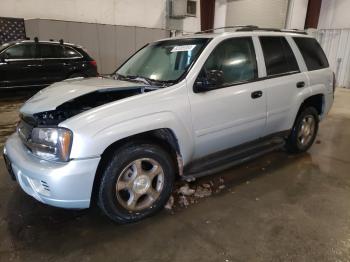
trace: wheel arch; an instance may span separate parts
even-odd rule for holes
[[[183,161],[178,140],[174,132],[169,128],[159,128],[132,135],[113,142],[113,143],[108,146],[101,155],[101,159],[97,168],[93,184],[92,194],[91,198],[91,202],[95,204],[96,202],[96,197],[104,169],[107,163],[112,155],[116,150],[124,145],[133,141],[145,141],[156,144],[169,152],[176,168],[176,176],[183,176]]]
[[[322,93],[318,93],[320,94],[315,94],[307,98],[303,101],[299,107],[298,114],[296,115],[299,115],[300,111],[305,108],[311,106],[315,108],[320,116],[323,114],[324,114],[325,106],[325,95]]]

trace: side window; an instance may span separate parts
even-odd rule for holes
[[[267,76],[271,76],[289,73],[299,72],[299,68],[295,57],[287,41],[284,37],[277,37],[267,36],[265,37],[259,37],[264,56],[266,68]]]
[[[81,56],[77,51],[70,47],[65,46],[64,51],[64,57],[68,58],[72,58],[81,57]]]
[[[252,40],[250,37],[241,37],[225,40],[218,45],[210,55],[204,65],[202,71],[200,75],[201,77],[205,76],[208,72],[213,71],[220,71],[220,74],[223,76],[222,85],[223,86],[246,81],[253,80],[257,78],[257,64],[256,59],[255,52]]]
[[[63,49],[61,45],[55,44],[40,44],[40,57],[43,58],[61,58],[63,55]]]
[[[36,44],[26,43],[24,44],[18,44],[8,48],[9,49],[6,49],[4,53],[4,57],[8,59],[31,59],[36,58]]]
[[[329,65],[326,56],[323,51],[320,45],[315,38],[311,38],[299,37],[295,37],[293,38],[301,53],[308,69],[309,70],[311,71],[329,67]]]

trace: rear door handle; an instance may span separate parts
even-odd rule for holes
[[[305,86],[305,82],[303,81],[299,82],[297,82],[296,87],[299,88],[303,88]]]
[[[260,98],[263,94],[263,92],[259,90],[260,91],[255,91],[251,93],[251,98],[254,99]]]

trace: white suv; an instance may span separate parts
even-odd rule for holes
[[[123,223],[136,221],[152,214],[163,207],[170,195],[176,177],[193,178],[210,174],[282,147],[293,153],[306,151],[313,143],[317,133],[319,121],[325,117],[333,103],[334,91],[334,77],[323,51],[315,39],[302,33],[279,30],[268,30],[249,26],[235,28],[231,32],[189,35],[150,43],[137,52],[112,75],[108,77],[68,80],[54,84],[38,93],[24,104],[20,111],[21,120],[15,133],[7,140],[4,150],[5,159],[10,173],[18,182],[24,191],[43,203],[64,208],[88,208],[95,199],[106,215],[115,221]]]

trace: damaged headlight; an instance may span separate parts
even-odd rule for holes
[[[41,158],[46,160],[61,161],[68,161],[69,159],[73,138],[73,132],[65,128],[33,128],[30,141],[29,146],[33,154]]]

